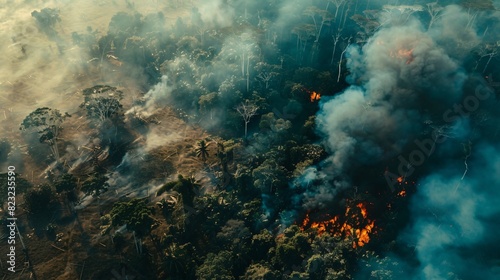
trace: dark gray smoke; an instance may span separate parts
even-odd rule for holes
[[[463,69],[467,55],[484,40],[470,21],[470,15],[457,6],[448,6],[430,29],[415,18],[404,20],[389,13],[381,15],[384,23],[362,48],[352,44],[347,51],[350,87],[329,99],[323,98],[317,117],[317,128],[330,155],[321,165],[308,168],[303,176],[296,180],[295,187],[305,189],[300,199],[301,208],[310,209],[324,208],[337,199],[339,192],[355,187],[353,182],[364,176],[363,166],[383,165],[401,155],[407,156],[415,149],[414,140],[428,137],[427,131],[431,127],[440,127],[439,134],[446,142],[442,144],[434,143],[431,149],[436,149],[415,173],[419,174],[417,193],[412,199],[410,225],[400,237],[400,242],[414,248],[417,266],[390,256],[391,261],[406,262],[399,267],[414,267],[404,277],[409,279],[493,279],[496,271],[488,261],[493,255],[498,259],[498,249],[478,252],[478,247],[487,250],[488,242],[494,242],[492,231],[498,228],[493,221],[499,217],[498,190],[493,187],[499,185],[499,151],[490,141],[498,137],[485,128],[499,120],[496,112],[489,103],[494,94]],[[467,107],[465,114],[459,114],[456,110],[480,91],[484,90],[480,104]],[[293,210],[282,215],[285,224]],[[381,192],[385,192],[387,186],[380,186]],[[369,275],[360,273],[361,278]],[[402,169],[412,168],[411,164]]]
[[[422,131],[426,121],[439,121],[443,112],[462,97],[463,93],[461,89],[467,77],[460,64],[436,39],[441,32],[435,30],[445,28],[440,24],[436,24],[434,29],[428,31],[417,19],[411,19],[403,24],[388,24],[373,36],[363,48],[356,46],[350,47],[347,54],[352,86],[332,98],[322,101],[321,109],[317,116],[317,125],[319,134],[324,136],[324,144],[332,155],[322,165],[322,170],[314,176],[315,168],[310,169],[302,179],[308,181],[318,176],[333,179],[360,165],[381,161],[401,153]],[[321,186],[311,191],[324,199],[326,192],[334,194],[339,188],[350,185],[340,182],[332,186]],[[451,39],[461,37],[464,31],[471,38],[470,31],[462,29],[458,23],[454,26],[446,25],[445,31]],[[447,9],[443,21],[449,16],[461,17],[463,13],[453,6]],[[307,192],[307,197],[311,197],[311,193]]]

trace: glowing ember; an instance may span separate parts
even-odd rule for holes
[[[397,178],[397,182],[401,184],[404,180],[403,176]]]
[[[339,237],[343,236],[347,239],[352,240],[353,248],[362,247],[370,241],[370,236],[375,226],[375,221],[368,219],[368,215],[365,203],[361,202],[355,205],[360,210],[359,212],[351,211],[351,207],[347,207],[345,213],[342,218],[343,222],[340,221],[341,215],[326,220],[312,223],[308,212],[302,222],[301,230],[304,230],[310,228],[315,229],[318,235],[328,233],[334,236]],[[358,215],[361,214],[361,217]]]
[[[404,190],[401,190],[398,194],[398,196],[402,197],[406,196],[406,190],[402,189]]]

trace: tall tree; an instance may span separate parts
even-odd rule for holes
[[[430,29],[435,21],[442,16],[442,13],[441,13],[444,8],[438,4],[438,2],[427,3],[427,11],[431,17],[429,22],[428,29]]]
[[[462,0],[460,3],[460,5],[468,9],[481,10],[494,10],[495,8],[492,0]]]
[[[196,153],[197,157],[201,157],[202,161],[205,162],[206,162],[206,160],[209,155],[208,151],[208,147],[210,143],[206,144],[205,140],[201,140],[198,142],[198,146],[196,148]]]
[[[65,119],[71,116],[67,113],[62,114],[59,110],[46,107],[37,109],[28,115],[23,121],[20,126],[20,130],[25,131],[34,131],[39,134],[39,139],[40,143],[44,143],[48,144],[55,159],[59,162],[59,151],[57,145],[57,141],[59,134],[61,130],[61,126]]]
[[[82,108],[86,108],[87,116],[99,126],[103,124],[107,120],[113,120],[113,118],[119,116],[121,112],[122,106],[119,101],[123,98],[123,92],[115,87],[112,87],[108,85],[98,85],[93,87],[85,89],[82,92],[84,96],[84,102],[79,106]]]
[[[500,41],[496,41],[498,42],[488,43],[480,46],[478,52],[479,56],[480,56],[478,60],[477,59],[475,68],[477,68],[479,64],[479,63],[483,58],[488,57],[488,59],[483,69],[482,74],[486,73],[486,71],[492,59],[500,54]]]
[[[107,183],[108,179],[108,177],[102,174],[95,172],[88,179],[84,181],[81,187],[81,190],[87,195],[91,195],[94,197],[98,197],[101,193],[105,192],[109,188],[109,184]]]
[[[36,10],[31,13],[31,16],[36,19],[37,24],[41,31],[45,33],[50,39],[56,39],[57,35],[56,31],[54,30],[55,24],[62,21],[59,15],[59,9],[45,8],[37,12]]]
[[[302,62],[307,46],[307,42],[308,43],[310,38],[315,36],[316,32],[316,27],[312,24],[302,24],[293,28],[292,31],[293,34],[297,35],[297,51],[296,55],[299,62]]]
[[[153,212],[153,208],[149,206],[146,199],[133,199],[129,201],[119,202],[114,204],[110,214],[111,221],[113,226],[120,226],[126,224],[128,229],[136,232],[140,236],[150,233],[151,227],[155,221],[152,217]]]
[[[67,173],[61,176],[55,181],[54,185],[57,193],[65,197],[64,198],[65,202],[70,201],[75,201],[76,199],[75,190],[77,186],[77,181],[76,177],[71,174]]]
[[[49,185],[42,185],[30,190],[25,194],[24,201],[24,206],[27,211],[31,214],[40,214],[46,212],[53,196],[53,193]]]
[[[339,61],[337,82],[340,82],[340,80],[342,72],[342,65],[343,57],[349,46],[350,46],[352,37],[350,37],[347,39],[347,43],[344,49],[341,53],[341,55]]]
[[[246,102],[242,103],[237,107],[236,106],[236,111],[243,117],[245,124],[245,139],[247,136],[247,128],[251,118],[256,114],[259,107],[252,103],[251,103],[247,100]]]

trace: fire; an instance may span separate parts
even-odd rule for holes
[[[321,94],[317,93],[316,91],[312,91],[305,88],[303,88],[304,91],[309,94],[310,102],[312,102],[319,101],[321,97]]]
[[[372,221],[362,229],[361,230],[359,229],[356,230],[356,235],[358,239],[357,244],[357,246],[361,247],[368,243],[369,243],[370,239],[369,233],[371,233],[374,228],[374,221]],[[355,246],[353,244],[353,247],[357,247]]]
[[[321,96],[320,94],[314,91],[310,93],[310,102],[312,102],[320,100]]]
[[[413,51],[415,49],[407,49],[401,48],[403,49],[399,49],[396,51],[392,51],[390,54],[391,57],[406,59],[406,64],[410,64],[414,60]]]
[[[402,197],[406,196],[406,190],[405,189],[401,190],[398,194],[398,196]]]
[[[404,180],[403,176],[397,178],[397,182],[401,184]]]
[[[361,217],[356,213],[352,212],[350,207],[347,207],[344,215],[338,215],[332,218],[317,222],[312,222],[308,212],[302,222],[301,229],[304,230],[308,228],[315,229],[318,235],[328,233],[334,236],[339,237],[343,236],[347,239],[353,240],[352,241],[353,248],[361,247],[370,242],[370,235],[373,231],[375,227],[375,221],[368,219],[368,214],[365,203],[361,202],[355,205],[360,211]]]
[[[359,203],[358,202],[357,207],[360,208],[363,218],[366,219],[367,217],[367,212],[366,208],[363,203]]]

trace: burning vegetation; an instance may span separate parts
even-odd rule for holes
[[[370,242],[370,235],[374,233],[375,225],[375,220],[368,219],[368,212],[366,207],[367,203],[363,202],[347,206],[343,215],[337,215],[333,217],[326,216],[312,218],[313,215],[309,212],[306,215],[300,226],[302,230],[315,229],[318,235],[327,234],[337,237],[342,237],[352,242],[352,247],[355,248],[362,247]]]
[[[469,4],[463,10],[457,5],[442,7],[437,2],[425,5],[384,5],[377,1],[318,0],[312,1],[99,1],[98,7],[82,0],[65,1],[16,1],[1,8],[5,33],[0,45],[5,55],[0,81],[4,138],[0,139],[0,167],[16,166],[19,234],[27,244],[19,258],[18,278],[57,279],[247,279],[489,279],[499,269],[495,235],[498,191],[499,135],[500,112],[491,97],[498,93],[500,41],[500,21],[487,27],[498,11],[480,1],[456,1]],[[1,185],[7,185],[8,173],[0,174]],[[474,272],[463,272],[461,267],[478,267]]]
[[[321,96],[320,94],[314,91],[310,93],[310,101],[313,102],[320,100]]]
[[[304,91],[309,95],[310,102],[312,103],[320,100],[321,98],[321,94],[317,93],[319,92],[309,90],[305,88],[304,87]]]

